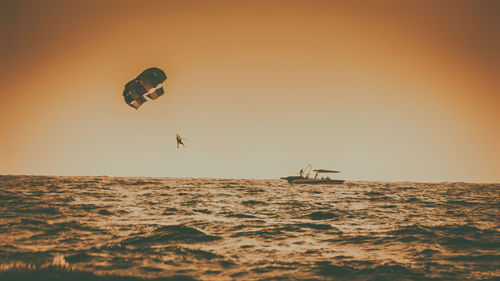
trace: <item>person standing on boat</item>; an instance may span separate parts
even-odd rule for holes
[[[304,171],[304,169],[301,169],[300,172],[300,177],[303,177]]]

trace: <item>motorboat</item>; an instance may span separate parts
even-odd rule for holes
[[[325,174],[328,174],[340,173],[340,171],[332,170],[320,169],[312,170],[312,166],[310,164],[305,168],[300,170],[299,175],[295,176],[282,177],[279,179],[287,180],[291,184],[340,184],[344,183],[344,180],[330,178],[328,175],[325,176]],[[311,172],[315,173],[311,176]]]

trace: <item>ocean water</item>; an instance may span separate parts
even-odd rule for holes
[[[192,179],[154,178],[4,176],[0,176],[0,280],[313,280],[500,280],[500,184],[348,182],[340,185],[292,185],[280,180]]]

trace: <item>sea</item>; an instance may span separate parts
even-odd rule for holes
[[[291,185],[282,180],[163,178],[34,176],[0,176],[0,281],[23,280],[242,280],[500,280],[500,184],[385,182],[355,181],[337,185]]]

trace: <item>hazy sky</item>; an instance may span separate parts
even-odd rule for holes
[[[0,1],[1,44],[0,49],[0,117],[2,121],[0,144],[0,174],[102,175],[196,177],[275,178],[293,173],[309,163],[318,168],[342,170],[340,177],[353,180],[500,182],[500,1],[124,1]],[[162,68],[167,74],[166,95],[135,110],[125,104],[122,95],[124,84],[150,66]],[[185,137],[187,148],[180,150],[175,148],[175,132]]]

